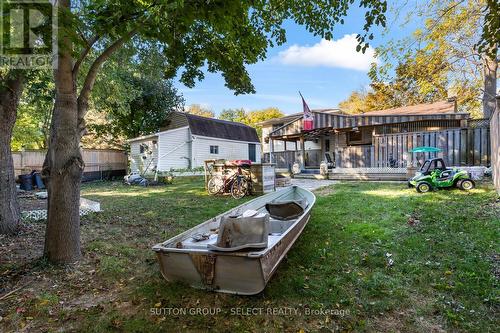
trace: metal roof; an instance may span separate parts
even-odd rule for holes
[[[381,110],[366,112],[358,115],[363,116],[388,116],[392,115],[397,116],[420,115],[442,114],[455,113],[457,112],[456,108],[456,104],[454,100],[448,100],[444,101],[440,101],[432,103],[419,104],[415,105],[401,107]]]
[[[241,123],[205,117],[184,113],[185,118],[186,117],[192,134],[197,135],[231,140],[253,142],[259,143],[260,141],[257,134],[256,129]]]
[[[172,112],[169,117],[167,126],[162,127],[158,133],[143,136],[127,140],[129,142],[155,138],[161,133],[179,128],[188,126],[192,134],[202,136],[238,141],[242,141],[260,143],[260,141],[255,128],[249,126],[241,123],[205,117],[182,112]]]
[[[361,126],[372,126],[396,123],[412,122],[426,120],[455,120],[468,119],[470,114],[456,112],[455,100],[443,101],[428,104],[424,104],[384,110],[369,112],[362,114],[355,114],[349,115],[341,113],[329,113],[313,111],[314,121],[314,130],[325,128],[338,129],[346,129]],[[270,133],[270,137],[277,137],[302,133],[302,118],[298,117]]]

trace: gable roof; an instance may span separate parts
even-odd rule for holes
[[[283,124],[303,117],[303,112],[298,112],[300,113],[296,113],[283,116],[284,117],[274,118],[270,119],[259,122],[258,125],[263,126],[278,124]],[[328,109],[313,109],[311,110],[312,112],[329,114],[346,114],[337,108],[330,108]]]
[[[357,114],[348,114],[339,109],[334,108],[332,109],[313,109],[312,112],[314,113],[332,115],[344,115],[349,117],[378,116],[424,116],[448,114],[453,113],[457,113],[456,104],[454,99],[449,99],[432,103],[428,103],[406,106],[395,108],[373,111]],[[302,117],[303,113],[296,113],[279,118],[275,118],[261,122],[259,125],[281,124],[296,120]]]
[[[167,130],[188,125],[192,134],[197,135],[231,140],[253,142],[260,143],[256,129],[241,123],[205,117],[182,112],[174,112],[171,118],[171,122],[167,128]]]
[[[389,109],[366,112],[358,115],[362,116],[390,116],[392,115],[397,116],[420,115],[443,114],[452,113],[456,113],[456,105],[454,100],[448,100],[444,101],[440,101],[432,103],[420,104]]]

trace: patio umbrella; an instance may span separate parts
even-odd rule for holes
[[[414,153],[418,153],[435,152],[439,152],[443,151],[439,148],[426,146],[421,146],[423,147],[417,147],[410,150],[409,152]]]

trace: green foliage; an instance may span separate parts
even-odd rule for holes
[[[480,101],[483,78],[481,55],[474,48],[474,44],[480,40],[481,25],[484,6],[483,2],[469,1],[459,2],[434,0],[417,9],[412,15],[417,17],[424,22],[423,27],[416,29],[412,36],[401,40],[391,41],[377,49],[377,56],[383,64],[374,65],[368,73],[371,79],[370,92],[355,92],[341,104],[347,111],[355,113],[421,103],[427,103],[445,99],[449,96],[456,96],[460,111],[470,112],[474,117],[480,117]]]
[[[284,113],[279,110],[280,109],[273,107],[260,110],[246,111],[243,109],[227,109],[223,110],[219,116],[219,119],[221,119],[239,122],[250,126],[256,128],[257,132],[260,138],[262,132],[262,128],[259,124],[260,122],[271,119],[283,117]]]
[[[245,109],[241,108],[239,109],[223,109],[219,115],[219,119],[231,121],[236,122],[240,122],[244,123],[246,118],[246,114]]]
[[[78,2],[75,10],[77,22],[67,26],[79,26],[79,31],[84,31],[87,39],[96,33],[114,40],[132,29],[143,38],[156,41],[164,47],[163,52],[167,60],[166,65],[160,69],[171,79],[177,75],[186,86],[193,87],[196,81],[204,78],[204,68],[209,72],[221,72],[228,88],[234,90],[236,94],[254,92],[254,88],[245,67],[265,58],[267,47],[282,44],[286,41],[286,33],[283,26],[286,21],[294,21],[304,26],[312,33],[328,39],[332,38],[334,24],[343,24],[343,18],[354,1],[328,2],[321,1],[301,2],[276,0],[256,1],[181,1],[159,0],[134,1],[133,5],[126,0],[109,1],[102,0],[89,2]],[[359,0],[360,5],[366,12],[363,33],[358,36],[361,50],[366,50],[369,31],[374,25],[385,26],[386,1],[376,0]],[[80,46],[84,46],[86,42],[80,41]],[[75,30],[75,40],[79,40]]]
[[[182,97],[178,95],[177,90],[173,87],[171,82],[165,80],[153,81],[149,78],[140,77],[135,74],[127,72],[122,72],[120,79],[120,83],[125,85],[137,94],[131,97],[128,101],[110,101],[104,96],[99,96],[94,99],[97,105],[102,106],[106,111],[106,124],[90,124],[89,128],[99,134],[108,133],[115,137],[123,137],[128,139],[157,132],[160,128],[166,124],[168,116],[170,112],[178,109],[183,103]]]
[[[26,79],[25,88],[18,106],[17,120],[13,132],[11,143],[11,147],[14,151],[18,151],[23,148],[28,149],[47,149],[51,118],[55,94],[55,87],[53,81],[51,70],[34,70],[26,73]]]
[[[496,58],[499,45],[500,45],[500,21],[499,17],[500,9],[500,3],[496,0],[485,0],[486,4],[486,8],[484,10],[485,14],[481,38],[476,45],[479,52],[484,53],[482,52],[488,53],[489,57]]]
[[[157,69],[164,65],[165,59],[162,54],[161,48],[156,44],[142,41],[137,38],[129,43],[106,62],[97,78],[90,102],[87,118],[89,133],[83,140],[85,146],[98,147],[116,146],[123,147],[125,140],[159,131],[161,127],[166,125],[167,118],[170,112],[183,108],[184,100],[170,80],[165,80],[162,75]],[[83,66],[90,66],[86,62]]]

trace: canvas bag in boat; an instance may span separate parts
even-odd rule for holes
[[[212,250],[223,251],[234,251],[246,248],[265,248],[268,244],[269,222],[269,214],[266,213],[255,216],[246,217],[242,216],[238,217],[231,216],[223,217],[219,227],[219,231],[217,241],[215,245],[209,244],[208,248]]]

